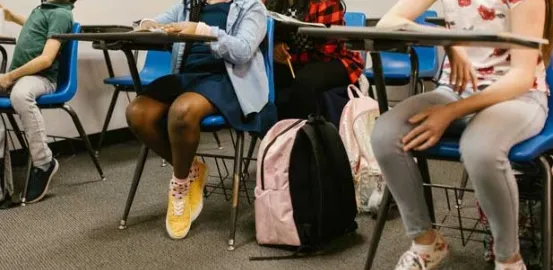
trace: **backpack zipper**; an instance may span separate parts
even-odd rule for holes
[[[261,164],[261,189],[265,191],[264,175],[265,171],[264,168],[266,155],[267,155],[269,150],[279,137],[281,136],[305,120],[299,119],[280,133],[268,144],[263,153]]]

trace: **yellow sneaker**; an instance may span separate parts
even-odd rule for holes
[[[190,200],[192,220],[193,222],[199,216],[201,212],[203,207],[204,191],[204,187],[207,180],[208,174],[208,169],[206,164],[197,159],[196,158],[190,171],[189,176],[191,181],[190,194]]]
[[[191,214],[189,184],[179,184],[172,180],[171,180],[169,193],[167,214],[166,217],[166,229],[171,239],[184,239],[190,230],[191,222]]]

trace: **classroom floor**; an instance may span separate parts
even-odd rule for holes
[[[363,269],[369,238],[374,222],[370,217],[363,215],[358,216],[359,229],[357,234],[349,236],[339,241],[324,255],[302,259],[255,262],[249,261],[249,256],[285,255],[289,252],[258,246],[255,241],[253,207],[242,199],[237,235],[238,248],[233,252],[226,251],[226,241],[228,233],[229,205],[222,195],[214,194],[206,200],[203,212],[194,224],[187,238],[179,241],[171,240],[165,235],[164,224],[167,186],[171,171],[170,167],[162,168],[160,158],[152,154],[149,159],[129,219],[129,228],[123,231],[116,229],[123,209],[139,149],[138,143],[131,142],[104,148],[100,160],[108,179],[104,182],[98,181],[98,176],[89,158],[84,154],[60,159],[60,170],[51,187],[50,195],[43,202],[0,212],[0,269],[210,269]],[[387,223],[374,269],[391,270],[402,252],[408,248],[409,242],[405,236],[398,215]],[[463,247],[460,240],[451,239],[452,253],[446,264],[440,269],[494,269],[483,261],[483,244],[478,242],[472,242]],[[434,181],[445,183],[458,183],[461,173],[460,167],[453,163],[431,162],[431,171]],[[201,149],[215,153],[230,151],[230,138],[225,131],[221,135],[225,146],[224,150],[217,150],[210,134],[203,135]],[[446,198],[436,191],[436,204],[443,206]],[[453,236],[459,233],[447,231]],[[250,171],[255,175],[253,165]]]

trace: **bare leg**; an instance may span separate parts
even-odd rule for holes
[[[166,104],[145,96],[139,96],[128,105],[126,112],[126,118],[130,128],[138,138],[141,141],[147,146],[167,161],[172,164],[171,149],[167,132],[159,123],[168,112],[170,106]]]
[[[199,94],[192,92],[187,92],[178,97],[173,103],[169,109],[168,118],[168,130],[174,170],[174,177],[181,179],[185,179],[188,175],[199,143],[200,135],[200,122],[206,116],[215,113],[216,109],[213,106],[206,98]]]

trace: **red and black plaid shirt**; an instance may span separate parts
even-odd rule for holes
[[[346,49],[344,41],[336,40],[314,40],[313,44],[314,50],[310,51],[299,51],[295,53],[291,53],[293,63],[305,64],[313,59],[328,62],[335,59],[340,60],[344,65],[349,75],[349,78],[352,83],[356,83],[364,67],[364,61],[362,57],[358,52],[354,52]],[[319,0],[317,1],[311,1],[308,12],[305,17],[304,22],[321,23],[327,25],[345,25],[344,16],[344,10],[339,0]]]

